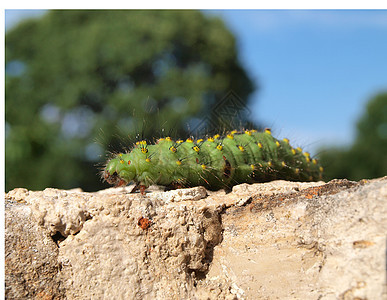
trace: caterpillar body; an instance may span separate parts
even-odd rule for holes
[[[322,178],[323,169],[316,159],[312,159],[309,153],[303,152],[301,148],[293,148],[289,143],[288,139],[278,140],[272,136],[270,129],[265,129],[262,133],[256,130],[232,131],[224,136],[217,135],[201,139],[173,140],[169,137],[159,139],[155,144],[148,145],[146,141],[138,141],[130,151],[116,154],[108,161],[102,173],[102,178],[109,183],[119,186],[134,182],[142,194],[152,184],[167,186],[174,188],[184,187],[203,186],[211,190],[215,190],[223,188],[229,188],[237,184],[246,183],[265,182],[278,179],[298,181],[314,181]]]

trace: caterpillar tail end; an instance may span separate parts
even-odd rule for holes
[[[123,179],[119,176],[117,172],[115,172],[111,174],[109,171],[105,170],[102,173],[103,180],[116,187],[124,186],[128,184],[129,182]],[[132,193],[138,190],[139,190],[142,195],[145,195],[145,192],[147,188],[147,186],[143,184],[137,184],[133,190],[132,189]]]
[[[109,171],[105,170],[102,175],[103,179],[110,184],[115,186],[116,187],[127,185],[128,183],[127,181],[119,177],[118,173],[116,172],[115,172],[112,174],[109,173]]]

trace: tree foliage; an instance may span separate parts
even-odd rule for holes
[[[95,190],[103,187],[98,177],[96,163],[103,161],[105,151],[109,145],[114,149],[122,142],[121,137],[130,136],[133,143],[135,134],[140,132],[144,137],[158,137],[164,134],[161,129],[176,136],[184,136],[187,132],[187,125],[193,118],[210,120],[216,125],[218,121],[210,116],[212,110],[230,89],[245,103],[253,89],[252,83],[238,61],[235,39],[219,18],[206,16],[197,11],[133,11],[105,10],[91,11],[63,10],[51,11],[39,19],[25,21],[6,33],[6,189],[21,187],[38,190],[47,187],[71,188],[80,187],[86,190]]]
[[[353,145],[348,149],[342,149],[338,148],[330,149],[326,149],[322,151],[321,158],[322,163],[325,167],[326,179],[341,178],[345,178],[353,180],[358,180],[366,178],[372,178],[381,177],[387,175],[387,93],[382,93],[377,95],[372,99],[368,103],[365,114],[362,116],[357,125],[357,136]]]

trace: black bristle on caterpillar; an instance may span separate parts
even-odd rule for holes
[[[103,179],[109,183],[119,187],[133,181],[143,194],[150,185],[155,184],[177,188],[186,187],[203,186],[211,190],[217,190],[223,188],[228,188],[241,183],[248,183],[265,182],[279,179],[295,181],[315,181],[322,178],[323,169],[316,159],[312,159],[308,152],[303,152],[301,148],[293,148],[289,143],[288,139],[278,140],[272,136],[271,131],[267,128],[262,133],[256,130],[232,131],[223,136],[217,134],[203,139],[173,140],[169,137],[161,138],[154,144],[149,144],[143,140],[137,142],[128,152],[115,154],[107,163],[102,173]]]

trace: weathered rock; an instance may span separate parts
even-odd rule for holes
[[[267,197],[253,197],[252,203],[243,208],[233,207],[227,210],[222,216],[222,222],[224,229],[222,243],[215,248],[213,261],[207,277],[225,278],[233,283],[241,298],[256,299],[386,299],[385,262],[387,222],[387,177],[367,183],[357,184],[346,181],[334,181],[322,186],[309,188],[301,192]]]
[[[385,264],[387,221],[387,177],[360,183],[339,180],[326,183],[299,183],[280,181],[261,184],[235,186],[231,193],[207,191],[201,187],[164,192],[154,191],[143,195],[130,193],[132,187],[114,188],[94,193],[87,193],[77,190],[67,191],[52,189],[34,192],[18,188],[6,194],[6,297],[10,299],[20,298],[63,299],[207,299],[305,299],[379,299],[386,297]]]
[[[64,299],[65,296],[59,275],[58,249],[49,234],[39,226],[37,221],[32,217],[30,205],[8,201],[7,200],[5,210],[5,274],[6,284],[5,291],[7,299]],[[18,193],[14,193],[16,200],[21,201],[24,200],[16,195],[24,192],[20,189]]]

